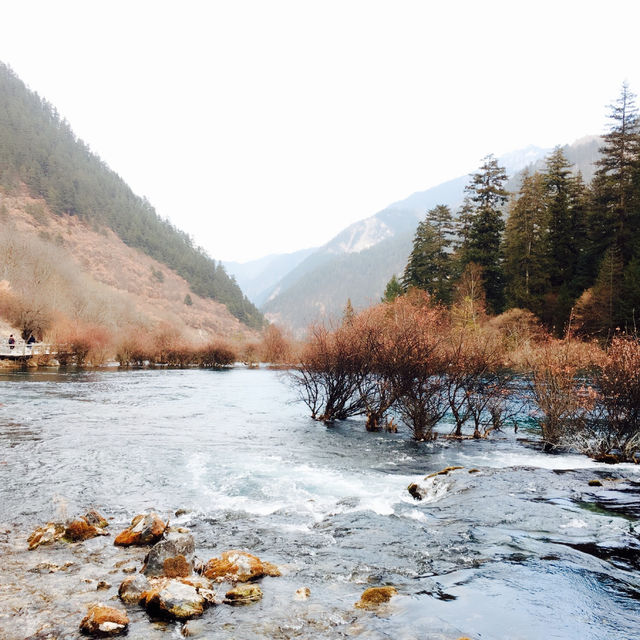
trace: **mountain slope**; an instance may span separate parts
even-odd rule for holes
[[[348,298],[355,307],[367,305],[380,299],[391,276],[402,272],[411,249],[416,226],[428,210],[439,204],[447,204],[454,210],[463,202],[465,186],[469,183],[469,175],[456,178],[426,190],[414,193],[370,217],[350,225],[285,276],[276,286],[273,293],[262,306],[266,317],[301,332],[309,322],[339,316]],[[527,167],[533,170],[544,168],[544,159],[550,150],[536,147],[528,147],[499,158],[511,176],[506,188],[512,192],[518,189],[522,170]],[[597,159],[600,138],[591,135],[563,148],[566,155],[587,180],[592,176],[593,162]]]
[[[0,185],[9,196],[25,185],[31,197],[43,199],[54,214],[74,216],[95,228],[111,230],[128,246],[138,249],[173,270],[187,281],[193,293],[225,304],[232,314],[250,327],[259,328],[263,325],[262,315],[242,293],[239,287],[226,273],[222,265],[211,259],[202,249],[195,247],[189,236],[158,216],[149,202],[135,195],[119,176],[105,165],[83,142],[77,139],[66,122],[61,120],[54,107],[27,89],[9,68],[0,63]]]
[[[225,268],[236,280],[241,288],[253,303],[259,306],[264,303],[272,292],[274,287],[286,274],[294,269],[304,260],[316,250],[316,247],[285,254],[274,254],[255,260],[244,263],[232,262],[224,262]]]

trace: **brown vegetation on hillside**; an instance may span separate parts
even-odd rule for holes
[[[228,362],[229,354],[211,357],[197,351],[229,344],[234,354],[248,340],[256,341],[259,335],[240,323],[222,304],[195,295],[184,280],[165,266],[126,245],[109,230],[94,228],[72,216],[53,215],[43,200],[32,199],[25,191],[9,198],[0,192],[0,212],[4,232],[0,236],[0,316],[23,340],[32,335],[38,340],[55,344],[61,364],[98,365],[118,355],[126,363],[160,362],[180,365],[199,360]],[[278,346],[276,330],[271,330],[269,356],[278,361],[287,361],[287,341],[283,339]]]

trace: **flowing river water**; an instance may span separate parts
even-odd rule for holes
[[[496,434],[488,441],[416,443],[405,433],[366,433],[362,420],[349,420],[328,428],[311,420],[280,372],[235,368],[227,371],[165,370],[5,373],[0,380],[0,639],[79,638],[78,624],[92,601],[118,606],[117,589],[126,572],[139,569],[146,549],[113,547],[113,538],[137,514],[150,509],[193,532],[199,558],[205,561],[229,549],[242,549],[280,566],[283,577],[262,579],[263,601],[244,607],[216,606],[188,625],[194,638],[360,638],[406,640],[457,640],[461,635],[475,640],[638,640],[640,633],[640,466],[598,464],[581,455],[546,455],[520,432]],[[111,536],[74,544],[56,543],[28,552],[26,538],[38,525],[87,512],[92,507],[109,517]],[[143,608],[128,606],[131,639],[181,638],[181,623],[151,621]],[[375,612],[353,608],[365,588],[379,585],[394,585],[400,594]],[[426,491],[425,500],[415,502],[406,489],[414,481]],[[464,468],[425,481],[425,476],[452,464]],[[301,586],[310,588],[311,597],[299,602],[292,596]]]

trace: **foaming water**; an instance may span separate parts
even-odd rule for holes
[[[283,567],[283,578],[264,580],[262,602],[245,608],[216,607],[200,620],[201,637],[232,638],[387,638],[515,640],[566,639],[630,640],[639,636],[640,552],[637,524],[640,513],[640,469],[633,465],[602,465],[580,455],[547,455],[508,432],[486,441],[415,443],[405,434],[367,434],[361,420],[349,420],[328,428],[309,419],[279,372],[239,369],[224,371],[158,370],[4,374],[0,379],[0,542],[6,561],[0,570],[0,637],[25,639],[49,622],[73,639],[88,602],[97,599],[95,583],[106,578],[112,586],[102,599],[114,598],[127,561],[138,568],[144,552],[118,550],[106,538],[26,552],[26,536],[36,525],[96,508],[112,518],[111,531],[120,531],[135,514],[150,508],[193,531],[200,557],[205,560],[228,548],[243,548]],[[365,587],[393,583],[401,594],[377,615],[352,608]],[[152,623],[141,609],[132,608],[130,638],[180,637],[180,625]],[[421,485],[425,499],[416,503],[406,490],[412,481]],[[313,592],[309,602],[293,601],[294,592],[305,585]],[[426,475],[452,465],[465,467],[427,480]],[[70,568],[47,573],[47,563]],[[602,480],[602,487],[588,486],[593,478]]]

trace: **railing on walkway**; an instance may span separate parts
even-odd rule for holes
[[[12,345],[8,344],[7,338],[0,341],[0,358],[28,358],[34,355],[51,354],[56,354],[53,345],[46,343],[37,343],[27,344],[27,342],[23,340],[16,340],[15,344]]]

